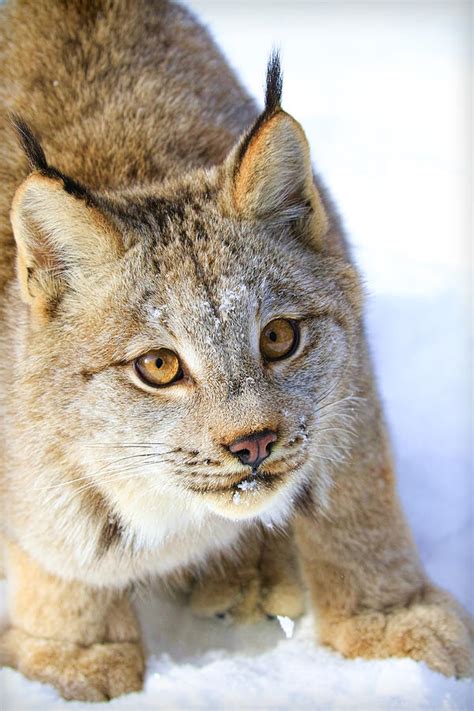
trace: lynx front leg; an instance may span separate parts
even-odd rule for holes
[[[206,569],[196,581],[191,596],[191,606],[197,616],[206,617],[221,616],[228,614],[235,620],[241,622],[255,622],[266,616],[282,615],[294,618],[299,617],[304,610],[304,601],[297,563],[293,537],[289,531],[286,535],[274,533],[266,529],[258,530],[250,533],[241,540],[239,552],[235,555],[222,556],[217,560],[211,561]]]
[[[466,676],[472,672],[471,639],[472,624],[467,614],[450,595],[434,587],[425,577],[405,522],[399,508],[388,458],[379,452],[374,456],[372,440],[372,458],[355,458],[338,477],[332,492],[331,505],[327,516],[300,517],[296,523],[297,538],[303,573],[318,615],[320,640],[349,657],[383,658],[408,656],[425,662],[433,669],[446,675]]]
[[[144,658],[137,621],[125,594],[90,588],[79,582],[67,582],[47,573],[14,544],[8,544],[7,570],[10,604],[10,627],[0,639],[0,664],[14,667],[31,679],[55,685],[64,698],[88,701],[101,701],[142,688]]]

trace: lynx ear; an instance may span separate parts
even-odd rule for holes
[[[19,187],[14,197],[10,216],[17,247],[17,270],[22,296],[41,319],[48,318],[67,287],[71,287],[88,270],[120,256],[121,248],[119,237],[94,204],[93,196],[86,188],[49,165],[39,142],[26,124],[16,116],[12,118],[23,148],[30,164],[34,171]]]
[[[42,317],[48,316],[66,288],[73,285],[74,279],[90,268],[120,256],[120,247],[117,237],[100,213],[81,198],[67,192],[62,181],[33,172],[19,187],[14,198],[11,213],[11,220],[17,247],[17,269],[22,297]]]
[[[272,55],[267,71],[266,106],[264,111],[238,147],[231,159],[232,184],[231,188],[233,208],[243,217],[281,222],[303,221],[313,245],[321,246],[323,238],[328,229],[328,219],[324,206],[314,183],[308,142],[300,124],[280,108],[282,81],[278,56]]]

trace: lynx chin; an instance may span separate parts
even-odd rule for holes
[[[301,125],[282,108],[282,74],[276,53],[268,61],[264,110],[259,111],[209,36],[188,10],[167,0],[9,0],[0,6],[1,183],[0,234],[2,453],[0,468],[1,536],[0,554],[9,589],[9,627],[0,638],[0,661],[33,679],[53,684],[65,698],[98,701],[142,688],[144,654],[130,593],[134,584],[157,576],[184,591],[198,616],[229,614],[236,620],[253,621],[266,614],[298,617],[306,601],[319,612],[318,640],[349,657],[376,658],[410,656],[449,676],[472,674],[471,619],[449,594],[435,587],[425,576],[398,502],[389,445],[364,334],[362,288],[337,214],[320,178],[313,171],[308,143]]]

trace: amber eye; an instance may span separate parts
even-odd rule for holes
[[[173,351],[163,348],[162,349],[152,350],[134,360],[134,365],[135,369],[140,378],[147,384],[153,387],[159,387],[169,385],[179,380],[182,376],[182,372],[180,362],[178,357]]]
[[[260,341],[260,349],[264,358],[269,361],[276,361],[288,357],[294,353],[299,343],[299,329],[298,324],[294,321],[282,318],[271,320],[261,332]]]

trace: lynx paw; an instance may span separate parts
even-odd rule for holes
[[[195,585],[190,597],[190,605],[196,616],[207,618],[214,617],[228,617],[234,621],[245,623],[253,623],[265,618],[280,615],[297,618],[304,612],[304,598],[302,589],[298,581],[280,580],[265,584],[260,577],[259,571],[255,570],[253,576],[234,576],[226,578],[217,576],[209,576],[202,580],[198,580]]]
[[[465,677],[474,674],[472,651],[472,622],[467,615],[447,593],[431,588],[422,601],[386,614],[374,611],[341,620],[322,623],[322,641],[349,657],[383,658],[392,657],[411,657],[418,661],[424,661],[430,668],[447,676]]]
[[[0,663],[15,668],[28,678],[55,686],[65,699],[87,701],[104,701],[123,694],[141,690],[143,684],[144,660],[143,650],[139,644],[128,642],[97,644],[85,647],[71,643],[32,637],[13,627],[5,633],[0,640]]]

